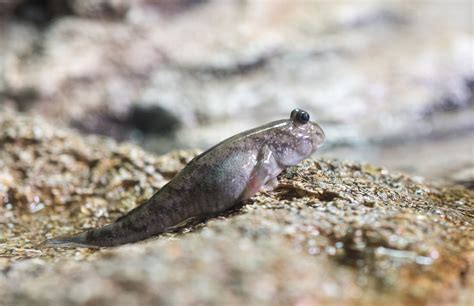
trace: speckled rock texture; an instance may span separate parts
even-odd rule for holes
[[[37,245],[45,238],[60,234],[71,233],[110,222],[148,197],[182,168],[197,152],[176,152],[158,157],[129,144],[119,144],[109,139],[82,136],[72,131],[51,125],[44,120],[0,109],[0,305],[311,305],[468,305],[473,300],[474,284],[474,193],[459,186],[435,186],[420,179],[368,164],[325,159],[308,160],[280,175],[281,186],[272,192],[258,194],[247,202],[242,208],[183,231],[155,237],[139,243],[108,249],[42,249]]]

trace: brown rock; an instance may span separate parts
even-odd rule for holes
[[[0,114],[0,232],[0,305],[94,305],[98,304],[131,305],[158,304],[171,305],[222,304],[269,305],[408,305],[467,304],[473,299],[474,194],[460,186],[439,187],[412,177],[372,165],[334,160],[316,160],[304,162],[280,175],[281,187],[273,192],[257,194],[242,209],[181,232],[164,235],[143,242],[110,249],[44,250],[37,246],[45,237],[78,231],[110,222],[148,197],[165,182],[162,175],[172,175],[172,164],[176,172],[194,154],[178,153],[158,158],[130,144],[120,144],[105,138],[82,137],[71,131],[54,127],[40,119],[2,110]]]

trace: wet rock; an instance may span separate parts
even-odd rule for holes
[[[148,197],[165,183],[194,156],[196,152],[179,152],[157,157],[129,144],[120,144],[105,138],[81,136],[69,130],[56,127],[37,117],[25,116],[3,109],[0,113],[0,226],[0,300],[2,305],[53,305],[79,305],[99,303],[133,305],[153,304],[178,305],[211,304],[280,305],[297,304],[392,305],[468,304],[473,297],[474,193],[460,186],[439,187],[421,179],[369,164],[328,159],[308,160],[280,175],[280,187],[272,192],[258,194],[238,210],[176,233],[171,233],[142,242],[110,249],[42,249],[37,246],[44,238],[78,231],[110,222]]]

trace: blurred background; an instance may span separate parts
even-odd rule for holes
[[[327,141],[320,155],[369,162],[429,178],[454,181],[474,188],[474,10],[472,1],[448,0],[388,1],[350,0],[342,1],[246,0],[0,0],[0,103],[19,111],[41,115],[58,124],[70,126],[86,134],[99,134],[135,142],[152,151],[162,153],[175,149],[197,148],[204,149],[233,134],[269,121],[288,117],[291,110],[297,107],[310,111],[313,120],[320,123],[326,132]]]

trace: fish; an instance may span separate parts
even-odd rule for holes
[[[310,121],[309,113],[301,109],[294,109],[290,114],[290,118],[276,121],[242,132],[224,140],[191,160],[180,172],[149,199],[112,223],[101,227],[91,229],[75,235],[57,237],[45,240],[42,244],[43,247],[84,247],[95,248],[116,246],[139,241],[171,231],[194,222],[202,222],[209,218],[217,216],[240,205],[261,190],[271,191],[278,186],[277,176],[285,169],[295,165],[309,157],[324,143],[325,133],[317,123]]]

